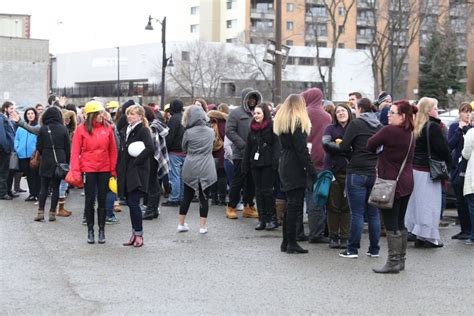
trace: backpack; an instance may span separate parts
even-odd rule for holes
[[[223,140],[220,136],[218,124],[217,120],[213,120],[211,123],[211,128],[214,130],[215,136],[213,143],[213,152],[220,150],[224,145],[224,141]]]
[[[313,185],[313,200],[317,206],[322,207],[326,205],[328,198],[331,184],[333,180],[334,176],[332,172],[328,170],[326,170],[318,174],[317,179]]]

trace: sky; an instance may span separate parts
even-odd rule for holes
[[[50,53],[55,54],[121,46],[161,42],[161,25],[157,22],[152,23],[155,29],[151,31],[145,30],[149,15],[161,21],[165,15],[167,19],[167,41],[181,40],[177,31],[179,23],[183,22],[180,16],[185,9],[184,4],[185,0],[145,0],[123,1],[99,0],[12,0],[0,0],[0,13],[15,14],[26,14],[31,15],[31,38],[50,40]]]

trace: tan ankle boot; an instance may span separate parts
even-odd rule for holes
[[[286,201],[281,199],[276,199],[275,202],[276,210],[276,214],[279,225],[281,225],[283,222],[284,211],[286,206]]]
[[[65,198],[59,198],[59,199],[58,207],[57,216],[64,217],[69,217],[72,213],[64,208],[65,202]]]
[[[227,206],[226,211],[226,217],[230,219],[236,219],[238,218],[236,209],[231,207]]]
[[[255,207],[256,206],[244,206],[243,215],[243,217],[250,218],[258,218],[258,213]]]
[[[38,210],[38,214],[37,215],[34,219],[34,221],[44,221],[44,210]]]

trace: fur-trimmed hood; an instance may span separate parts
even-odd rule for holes
[[[67,111],[63,113],[63,119],[65,122],[67,118],[68,120],[69,118],[70,122],[67,126],[68,130],[71,132],[75,131],[75,130],[77,126],[77,117],[75,112],[73,111]]]
[[[227,121],[228,116],[229,115],[225,113],[220,111],[214,110],[212,110],[207,113],[208,117],[212,120],[222,120]]]

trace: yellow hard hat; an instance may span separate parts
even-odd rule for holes
[[[473,100],[470,104],[471,107],[474,112],[474,102]]]
[[[164,107],[164,109],[163,109],[165,112],[169,110],[170,108],[170,104],[166,104]]]
[[[102,103],[94,100],[95,101],[90,101],[84,105],[84,113],[87,114],[97,112],[104,111],[104,108]]]
[[[107,109],[115,109],[119,107],[119,105],[118,101],[109,101],[106,106]]]
[[[108,185],[110,190],[110,191],[116,194],[117,194],[117,182],[115,177],[111,177],[110,176]]]

